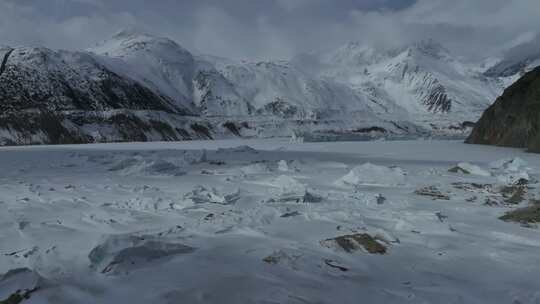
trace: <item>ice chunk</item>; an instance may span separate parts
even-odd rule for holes
[[[490,164],[491,168],[497,171],[497,178],[500,182],[511,185],[528,183],[531,179],[528,173],[527,162],[520,158],[515,158],[511,159],[504,159],[496,161]]]
[[[268,200],[269,203],[275,202],[286,203],[290,202],[301,203],[319,203],[323,201],[323,197],[307,190],[303,192],[294,192],[282,193],[279,197]]]
[[[395,167],[388,167],[380,166],[369,163],[365,163],[352,169],[348,174],[344,176],[336,182],[338,185],[345,186],[357,186],[361,185],[382,186],[393,186],[405,184],[406,174],[401,168]]]
[[[158,175],[173,176],[177,176],[184,175],[186,172],[179,167],[167,161],[161,160],[156,160],[142,166],[140,171],[149,175]]]
[[[296,179],[292,177],[284,175],[281,175],[269,181],[269,185],[279,189],[282,194],[291,193],[305,193],[307,190],[306,185],[300,182]]]
[[[503,159],[490,163],[490,168],[512,172],[516,172],[518,171],[525,170],[528,163],[524,160],[518,157],[511,159]]]
[[[184,200],[191,200],[193,203],[198,204],[211,203],[225,205],[230,205],[234,203],[239,200],[240,196],[240,190],[238,189],[234,192],[228,194],[224,194],[213,188],[212,189],[208,189],[203,186],[197,186],[194,190],[184,196]]]
[[[523,171],[519,172],[514,172],[504,173],[500,175],[497,176],[497,179],[501,182],[505,184],[513,185],[518,184],[528,184],[531,179],[529,175],[526,171]]]
[[[278,163],[278,170],[284,172],[286,172],[290,170],[288,165],[287,161],[283,160],[280,160]]]
[[[256,163],[245,166],[239,169],[244,174],[248,175],[253,174],[262,174],[269,173],[275,170],[272,169],[269,164],[260,162]]]
[[[185,174],[185,171],[180,167],[168,161],[159,159],[155,160],[147,160],[139,158],[130,158],[122,160],[114,166],[109,169],[111,171],[117,171],[124,175],[139,175],[162,176],[180,176]]]
[[[185,254],[193,252],[195,248],[183,244],[166,242],[148,237],[142,237],[130,235],[121,235],[107,237],[104,242],[92,249],[88,256],[93,268],[97,269],[103,273],[110,273],[125,272],[146,266],[153,261],[181,254]]]
[[[487,171],[476,165],[464,162],[458,164],[454,167],[450,169],[449,168],[449,172],[467,174],[482,176],[491,176],[491,173]]]

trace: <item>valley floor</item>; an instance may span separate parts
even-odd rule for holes
[[[540,178],[540,156],[515,149],[468,145],[455,141],[400,141],[297,143],[277,140],[242,140],[20,147],[0,148],[0,275],[0,301],[27,292],[25,303],[411,303],[540,303],[540,231],[535,226],[502,221],[498,218],[509,211],[526,205],[538,195],[537,183]],[[526,177],[530,185],[518,189],[507,186]],[[463,161],[459,170],[447,171]]]

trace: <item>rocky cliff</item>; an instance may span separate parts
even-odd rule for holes
[[[540,152],[540,67],[527,73],[515,83],[504,91],[503,95],[497,99],[495,103],[487,109],[466,141],[467,143],[476,144],[483,144],[526,148],[533,152]]]

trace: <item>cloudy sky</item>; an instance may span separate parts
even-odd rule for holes
[[[307,52],[333,48],[349,41],[358,41],[374,45],[397,45],[420,39],[433,38],[460,55],[478,57],[532,38],[540,28],[540,0],[150,0],[0,0],[0,45],[42,45],[53,48],[80,49],[89,47],[123,29],[135,29],[171,38],[193,51],[236,58],[288,58],[299,52]]]

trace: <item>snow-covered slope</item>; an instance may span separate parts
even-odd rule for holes
[[[100,55],[100,59],[110,68],[120,74],[138,81],[150,88],[157,94],[161,94],[175,101],[178,107],[189,109],[193,111],[193,102],[192,97],[193,91],[191,83],[195,72],[195,61],[192,54],[170,39],[162,38],[131,31],[122,31],[110,39],[100,43],[88,51]]]
[[[0,51],[3,55],[0,94],[2,101],[0,106],[2,110],[46,109],[51,111],[68,110],[107,110],[123,108],[128,108],[142,110],[159,110],[175,112],[181,111],[167,98],[153,93],[144,86],[128,78],[121,77],[103,65],[91,55],[83,52],[56,51],[45,48],[21,47]]]
[[[255,114],[273,115],[278,117],[308,120],[326,119],[354,115],[366,117],[374,117],[367,105],[367,100],[364,95],[358,94],[348,86],[326,79],[322,79],[308,75],[285,61],[277,62],[236,62],[215,60],[214,63],[219,72],[231,83],[235,86],[238,93],[248,101]]]
[[[485,75],[491,77],[512,78],[514,81],[536,67],[540,66],[540,35],[536,35],[529,40],[521,43],[505,51],[503,55],[498,60],[496,63],[486,70]]]

